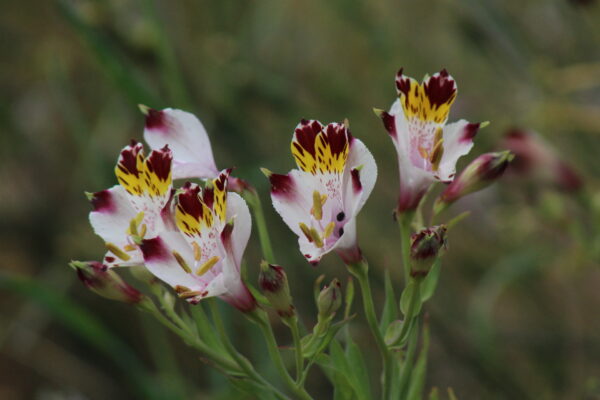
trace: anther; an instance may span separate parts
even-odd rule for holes
[[[191,269],[187,263],[183,258],[180,253],[179,253],[176,251],[172,251],[172,254],[175,258],[182,269],[187,273],[192,273]]]
[[[220,259],[220,257],[216,256],[214,256],[209,259],[202,265],[200,266],[196,272],[196,275],[201,276],[203,275],[211,269]]]
[[[105,243],[106,248],[119,258],[124,261],[128,261],[131,257],[118,247],[115,244],[107,242],[108,243]]]

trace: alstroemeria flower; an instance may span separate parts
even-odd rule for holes
[[[236,193],[227,193],[227,183],[229,170],[225,170],[202,190],[197,184],[186,183],[175,197],[175,220],[179,231],[165,231],[155,238],[143,240],[141,247],[146,267],[153,274],[173,287],[181,297],[194,304],[207,297],[219,296],[242,311],[250,311],[256,306],[255,300],[241,280],[240,271],[241,260],[250,235],[251,227],[251,218],[245,201]]]
[[[382,120],[394,143],[398,154],[400,179],[400,192],[398,204],[398,212],[416,209],[423,196],[434,181],[450,182],[455,177],[457,160],[462,156],[468,154],[473,145],[473,139],[480,127],[480,123],[472,123],[462,120],[446,125],[450,108],[456,97],[457,89],[455,81],[444,69],[430,77],[425,77],[422,83],[404,75],[401,68],[396,77],[396,86],[399,97],[393,104],[389,113],[382,110],[375,110]]]
[[[144,262],[137,244],[146,236],[152,237],[163,230],[168,222],[168,212],[165,211],[170,200],[172,179],[171,172],[172,155],[168,147],[152,151],[148,157],[144,157],[142,144],[134,141],[121,151],[115,170],[116,175],[120,184],[108,189],[88,195],[93,207],[89,217],[93,230],[105,241],[108,251],[102,262],[110,267],[140,265]]]
[[[290,147],[299,169],[292,170],[286,175],[267,173],[271,184],[271,196],[274,207],[291,230],[298,235],[300,250],[310,263],[317,264],[323,255],[334,250],[348,263],[358,261],[361,257],[356,241],[356,217],[368,198],[375,184],[377,173],[377,167],[371,154],[361,141],[353,137],[345,125],[340,123],[332,123],[326,126],[315,120],[303,120],[296,128]]]

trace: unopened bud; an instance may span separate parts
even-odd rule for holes
[[[80,280],[91,290],[103,297],[110,299],[133,304],[138,304],[147,298],[144,295],[124,281],[120,276],[111,269],[99,262],[93,261],[84,262],[78,261],[72,261],[69,265],[75,269]]]
[[[460,174],[442,193],[436,201],[435,206],[436,215],[449,205],[465,195],[478,191],[488,186],[501,177],[510,162],[515,156],[509,151],[486,153],[481,155],[471,162]]]
[[[411,263],[411,276],[416,277],[422,277],[426,276],[437,258],[441,255],[440,251],[446,248],[446,233],[447,229],[445,225],[442,225],[424,229],[411,235],[410,255]]]
[[[318,297],[317,303],[319,315],[323,317],[328,317],[334,314],[340,307],[342,303],[341,286],[340,282],[336,277],[331,283],[323,288],[320,293]]]
[[[259,285],[264,295],[268,300],[271,305],[281,317],[292,317],[295,313],[295,309],[293,305],[286,273],[281,266],[270,264],[265,261],[262,261],[259,276]]]

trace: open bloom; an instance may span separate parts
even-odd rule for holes
[[[389,112],[375,110],[382,120],[395,145],[398,154],[400,181],[400,192],[397,211],[402,212],[416,209],[423,196],[434,181],[450,182],[455,177],[457,160],[462,156],[468,154],[473,145],[473,139],[480,127],[480,123],[472,123],[462,120],[446,125],[450,108],[457,95],[457,87],[455,81],[444,69],[430,77],[425,77],[422,83],[404,75],[401,68],[396,77],[396,87],[399,98],[393,104]]]
[[[353,137],[346,126],[340,123],[332,123],[326,126],[315,120],[302,120],[295,130],[291,145],[291,150],[299,169],[293,170],[286,175],[275,174],[265,171],[271,182],[271,196],[274,207],[291,230],[298,235],[301,253],[312,263],[317,263],[324,254],[334,250],[347,262],[355,262],[361,258],[359,249],[356,242],[356,217],[372,191],[376,180],[377,168],[372,155],[361,141]]]
[[[116,175],[120,184],[108,189],[88,195],[93,207],[89,217],[93,229],[105,242],[108,249],[103,261],[108,267],[140,265],[144,262],[138,245],[145,236],[154,236],[168,226],[168,205],[171,195],[172,176],[171,171],[172,154],[168,147],[152,151],[148,157],[144,157],[143,144],[133,141],[121,151],[115,170]]]
[[[179,296],[194,304],[207,297],[219,296],[242,311],[249,311],[255,308],[256,302],[240,278],[240,263],[250,235],[251,227],[251,220],[248,208],[244,200],[237,193],[227,193],[227,181],[230,170],[224,170],[202,190],[200,186],[187,182],[175,198],[175,220],[178,230],[174,231],[165,231],[156,237],[142,240],[141,247],[146,268],[156,276],[170,285],[178,292]]]

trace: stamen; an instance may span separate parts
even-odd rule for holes
[[[322,248],[323,246],[323,242],[321,237],[315,228],[311,228],[310,231],[311,236],[315,244],[318,248]]]
[[[301,222],[299,225],[300,228],[310,243],[311,242],[314,241],[313,240],[311,236],[311,232],[307,225]]]
[[[443,144],[444,140],[442,134],[443,136],[443,131],[441,127],[438,127],[436,131],[435,138],[435,144],[431,152],[430,159],[432,166],[432,170],[436,172],[439,168],[439,165],[441,161],[444,151]]]
[[[203,275],[211,269],[220,259],[220,257],[216,256],[214,256],[209,259],[202,265],[200,266],[196,272],[196,275],[201,276]]]
[[[325,195],[321,195],[316,189],[313,193],[313,202],[312,213],[316,220],[321,220],[323,216],[323,205],[328,197]]]
[[[144,237],[147,232],[147,226],[146,224],[142,224],[141,229],[139,235],[142,239]]]
[[[178,263],[181,267],[186,273],[192,273],[192,271],[188,264],[187,263],[183,258],[180,253],[179,253],[176,251],[172,251],[172,255],[174,256]]]
[[[181,285],[176,285],[174,288],[175,291],[179,294],[180,294],[184,292],[190,292],[191,290],[191,289],[185,286]]]
[[[136,250],[137,247],[131,244],[128,244],[124,246],[124,250],[130,252],[128,251],[132,251]]]
[[[183,299],[186,299],[192,297],[198,296],[202,294],[204,292],[200,291],[189,291],[185,292],[179,293],[179,297]]]
[[[335,224],[332,220],[326,227],[323,234],[323,238],[326,239],[330,237],[335,227]]]
[[[192,245],[194,254],[194,258],[196,261],[200,261],[201,257],[201,249],[197,242],[192,242]]]
[[[131,257],[118,247],[115,244],[107,242],[108,243],[105,243],[106,248],[119,258],[124,261],[128,261]]]

